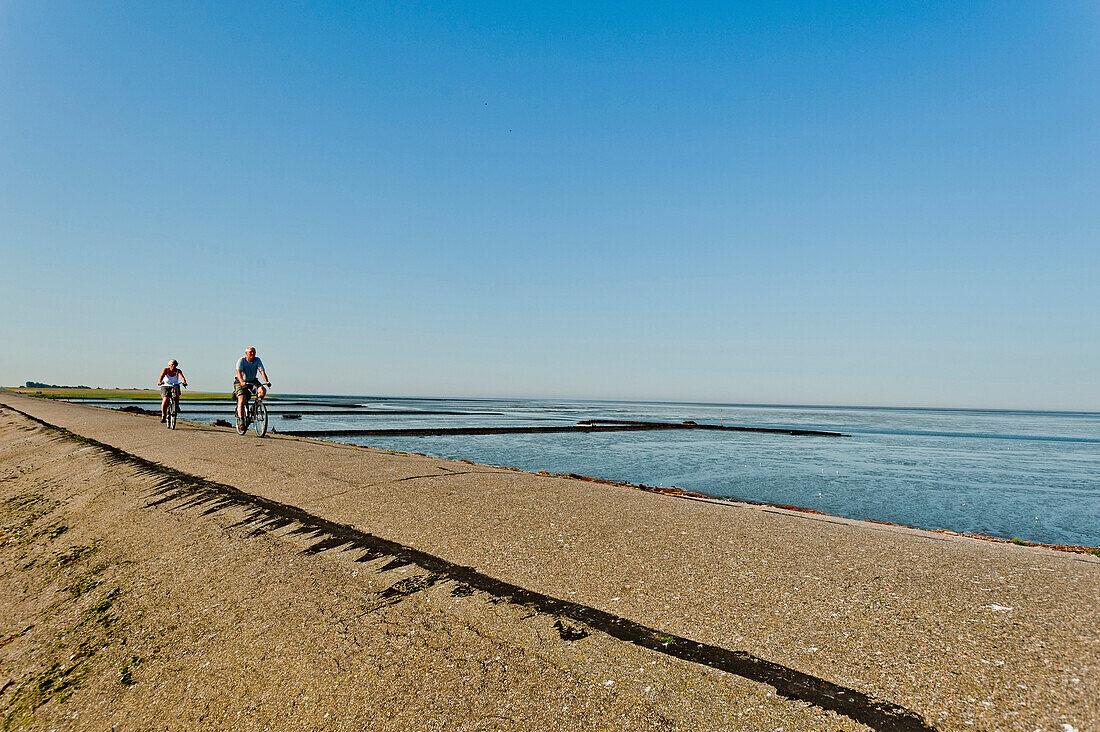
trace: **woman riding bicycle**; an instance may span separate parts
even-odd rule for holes
[[[158,380],[158,386],[160,386],[162,399],[161,408],[161,422],[166,422],[169,399],[173,391],[178,401],[180,393],[180,384],[187,387],[187,381],[182,371],[178,368],[178,364],[176,360],[171,360],[166,368],[163,369]]]

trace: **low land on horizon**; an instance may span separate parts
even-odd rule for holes
[[[51,388],[16,387],[2,387],[3,390],[23,395],[55,399],[77,399],[81,398],[96,399],[125,399],[138,400],[142,399],[157,400],[161,398],[158,390],[150,388],[146,389],[84,388],[57,387]],[[228,393],[206,392],[196,392],[183,389],[181,393],[181,400],[229,399],[233,396]]]
[[[565,397],[455,396],[422,395],[414,396],[389,394],[385,395],[311,393],[281,393],[267,396],[268,401],[289,397],[319,397],[375,399],[448,400],[456,399],[487,402],[517,400],[542,401],[566,401],[608,403],[676,405],[689,405],[705,407],[830,410],[876,410],[910,412],[966,412],[1004,414],[1100,415],[1100,409],[1065,409],[1047,408],[880,404],[786,403],[733,401],[729,402],[653,399],[602,399]],[[23,395],[57,399],[159,399],[159,392],[152,388],[74,387],[65,386],[51,387],[0,386],[0,390]],[[232,398],[229,392],[195,392],[184,389],[182,396],[184,400]]]

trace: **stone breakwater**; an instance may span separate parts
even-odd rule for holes
[[[309,430],[285,430],[283,434],[297,436],[321,437],[336,436],[419,436],[575,433],[686,430],[703,430],[763,433],[781,435],[811,437],[848,437],[844,433],[811,430],[700,424],[690,421],[674,423],[638,421],[598,420],[585,420],[573,425],[541,426],[426,428],[333,429]]]

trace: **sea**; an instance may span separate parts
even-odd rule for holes
[[[669,430],[629,432],[398,436],[330,436],[335,441],[526,470],[577,474],[620,482],[678,488],[718,498],[800,507],[839,516],[1041,543],[1100,547],[1100,413],[826,406],[670,403],[528,399],[482,399],[312,395],[280,395],[268,401],[273,431],[419,428],[556,426],[592,419],[674,422],[839,432],[843,437],[704,430]],[[233,418],[230,401],[183,401],[181,418],[202,422]],[[114,407],[148,402],[73,400]]]

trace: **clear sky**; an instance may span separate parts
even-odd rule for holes
[[[168,359],[176,357],[196,388],[229,390],[235,359],[255,343],[278,392],[1100,409],[1100,5],[1094,0],[1016,2],[436,3],[8,2],[0,13],[0,385],[36,381],[114,386],[151,385]]]

